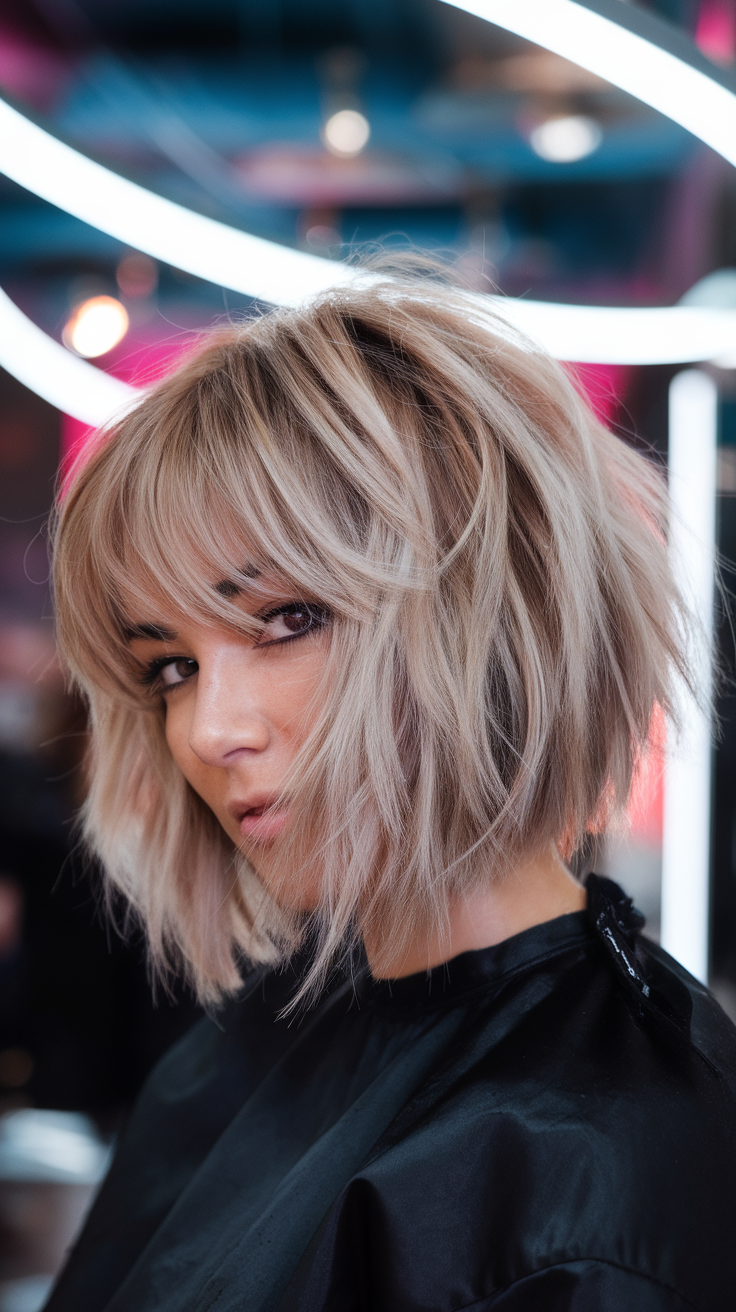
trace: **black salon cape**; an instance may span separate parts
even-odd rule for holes
[[[736,1032],[709,994],[666,955],[637,936],[637,915],[614,884],[590,877],[587,909],[532,928],[494,947],[464,954],[434,971],[391,982],[339,981],[300,1022],[278,1019],[295,988],[294,973],[255,972],[243,992],[215,1021],[202,1021],[157,1065],[134,1110],[101,1193],[48,1305],[48,1312],[460,1312],[686,1312],[732,1312],[736,1307]]]

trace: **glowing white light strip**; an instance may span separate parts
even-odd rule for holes
[[[14,377],[60,410],[95,428],[128,409],[141,395],[135,389],[81,359],[55,341],[29,319],[0,288],[0,364]]]
[[[487,312],[490,303],[506,320],[558,358],[583,363],[620,363],[627,364],[687,362],[714,358],[736,347],[736,311],[710,310],[694,308],[610,309],[480,297],[481,308]],[[80,359],[43,332],[0,290],[0,365],[59,409],[97,428],[131,405],[142,393]]]
[[[310,294],[348,281],[355,276],[349,267],[259,238],[198,214],[145,189],[86,157],[0,100],[0,170],[16,182],[91,225],[152,256],[215,283],[278,305],[294,304]],[[630,14],[621,3],[620,24],[572,0],[451,0],[447,2],[547,47],[606,78],[680,123],[736,164],[736,96],[719,81],[672,53],[624,26]]]
[[[736,164],[736,95],[718,80],[715,68],[712,76],[626,26],[632,20],[666,34],[666,27],[626,11],[621,0],[602,6],[617,17],[610,18],[574,0],[444,0],[448,4],[475,15],[558,54],[633,95],[687,129],[730,162]]]
[[[570,305],[498,298],[486,298],[503,317],[559,359],[584,363],[659,364],[710,360],[736,351],[736,311],[688,307],[626,308]]]
[[[706,699],[711,693],[718,396],[714,381],[701,371],[687,370],[676,376],[670,388],[669,467],[670,489],[674,513],[670,539],[677,575],[701,629],[692,662],[693,676]],[[664,947],[700,980],[707,981],[710,851],[711,726],[708,717],[699,711],[689,696],[682,697],[682,740],[669,752],[665,779],[661,940]]]
[[[94,227],[151,256],[214,283],[278,305],[290,305],[315,292],[350,280],[356,275],[348,266],[285,247],[212,220],[151,192],[90,159],[58,139],[0,100],[0,170],[20,185]]]
[[[0,100],[0,170],[31,191],[133,247],[215,283],[276,304],[295,304],[309,295],[352,280],[356,274],[347,266],[278,245],[205,217],[161,197],[107,169],[62,142]],[[714,78],[625,26],[627,22],[652,23],[649,17],[630,10],[619,14],[622,25],[595,11],[595,5],[618,12],[620,0],[591,0],[594,8],[566,0],[446,0],[571,59],[658,108],[736,163],[736,97]],[[691,308],[633,309],[571,306],[499,299],[499,311],[558,358],[583,362],[645,364],[702,360],[733,353],[736,332],[734,312]],[[21,360],[19,350],[30,337],[26,330],[15,343],[11,332],[1,331],[0,362],[48,397],[74,415],[101,414],[106,407],[83,393],[108,394],[105,383],[81,385],[80,362],[69,353],[48,356],[57,362],[51,376],[42,379],[35,365]],[[2,322],[14,319],[8,302],[0,306]]]

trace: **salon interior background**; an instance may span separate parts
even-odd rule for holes
[[[0,94],[80,150],[192,210],[290,247],[338,260],[364,244],[417,245],[448,255],[472,284],[528,299],[610,306],[674,305],[713,270],[736,268],[736,170],[683,128],[595,75],[488,22],[435,0],[5,0],[0,17]],[[82,709],[65,694],[54,660],[44,524],[60,457],[84,428],[0,370],[0,1097],[6,1109],[25,1105],[90,1111],[109,1130],[155,1057],[195,1013],[186,997],[151,1008],[140,946],[124,947],[96,916],[94,892],[73,855],[70,823],[82,786],[77,767],[85,739]],[[116,376],[141,384],[172,361],[198,328],[250,309],[251,299],[148,257],[0,176],[0,287],[47,334]],[[713,758],[709,977],[736,1015],[736,715],[729,695],[721,698],[722,734]],[[684,363],[669,365],[584,365],[577,375],[605,419],[667,458],[669,388]],[[628,832],[599,857],[636,896],[656,936],[659,930],[662,803],[659,769],[654,765],[639,784]],[[717,533],[724,557],[736,560],[736,369],[706,365],[718,389]],[[718,68],[735,62],[736,0],[652,0],[646,7],[690,35]],[[736,307],[736,271],[704,295]],[[718,631],[727,661],[733,661],[727,624]]]

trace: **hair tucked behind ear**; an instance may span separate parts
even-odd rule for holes
[[[249,560],[262,561],[300,595],[320,598],[334,617],[322,708],[287,785],[299,823],[285,840],[283,867],[290,879],[318,860],[322,893],[318,950],[309,985],[316,988],[336,955],[363,932],[393,958],[427,920],[443,923],[450,900],[558,842],[574,848],[624,806],[656,705],[670,711],[672,674],[688,677],[682,642],[687,619],[666,559],[666,497],[659,470],[597,422],[560,367],[492,314],[481,300],[430,282],[364,281],[317,298],[297,310],[277,310],[215,338],[140,403],[74,472],[59,512],[55,567],[59,636],[66,663],[90,702],[93,738],[91,788],[84,816],[86,838],[147,925],[155,961],[182,961],[205,999],[238,986],[240,958],[279,958],[297,941],[303,925],[277,905],[176,769],[165,745],[162,708],[146,700],[133,671],[125,633],[130,614],[152,596],[207,622],[243,627],[242,613],[215,586]]]

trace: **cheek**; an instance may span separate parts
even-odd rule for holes
[[[188,773],[186,767],[187,757],[192,755],[188,745],[188,725],[182,712],[182,708],[168,705],[165,710],[165,738],[173,759],[188,778]]]
[[[307,738],[324,708],[325,692],[319,690],[324,667],[325,655],[320,645],[315,641],[313,650],[301,656],[288,677],[282,679],[274,690],[271,700],[272,721],[280,727],[295,749]]]
[[[189,742],[191,718],[185,697],[178,704],[173,701],[167,706],[165,724],[165,738],[173,759],[187,780],[194,789],[205,801],[209,801],[205,794],[206,772],[201,761],[192,750]]]

